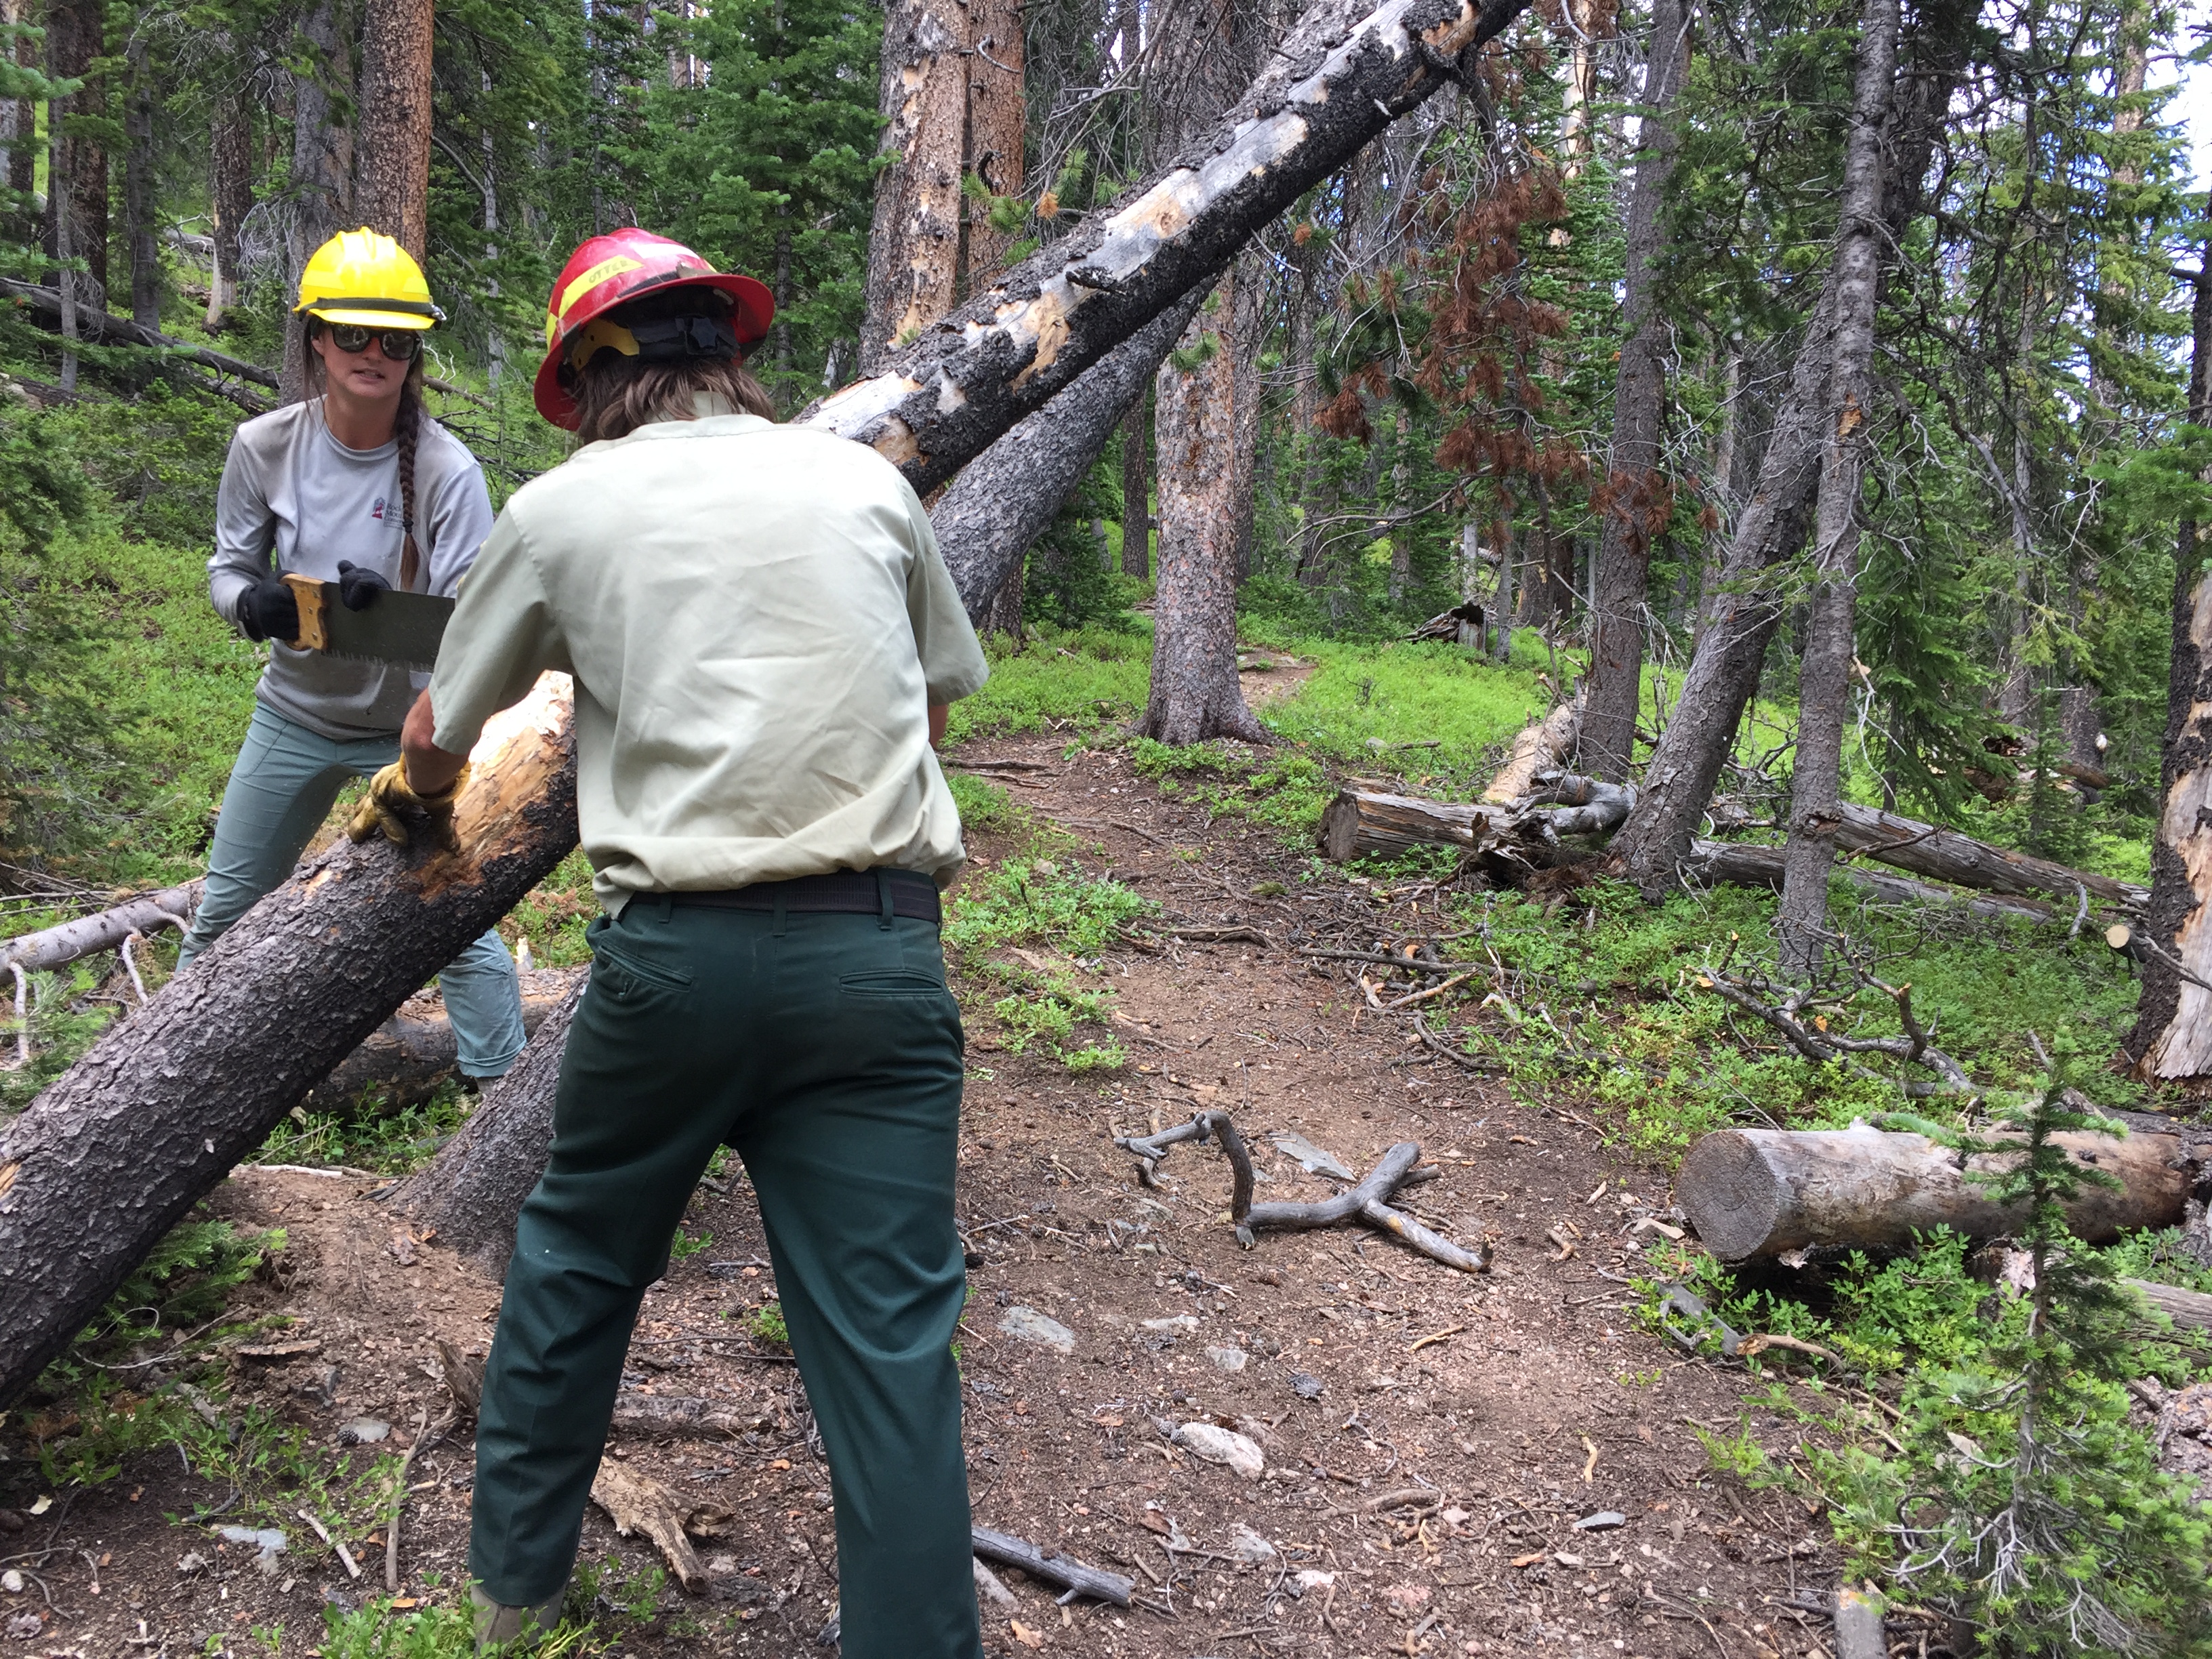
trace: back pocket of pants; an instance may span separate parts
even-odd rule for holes
[[[609,948],[605,939],[596,941],[590,987],[593,992],[603,992],[618,1003],[635,1005],[656,996],[685,996],[692,990],[692,975],[683,971],[638,961]]]
[[[946,994],[945,983],[926,973],[916,969],[889,969],[843,975],[839,981],[842,994],[862,997],[890,998],[938,997]]]

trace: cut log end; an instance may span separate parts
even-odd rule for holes
[[[1774,1234],[1782,1216],[1781,1184],[1756,1144],[1747,1135],[1725,1130],[1705,1135],[1691,1148],[1678,1175],[1677,1188],[1698,1237],[1715,1256],[1726,1262],[1753,1257]]]

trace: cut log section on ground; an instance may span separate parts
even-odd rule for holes
[[[319,1109],[334,1109],[349,1105],[368,1089],[380,1089],[384,1105],[403,1107],[427,1099],[455,1071],[458,1062],[457,1039],[441,1000],[434,992],[419,994],[406,1003],[317,1085],[306,1103]],[[539,969],[521,973],[521,1006],[525,1033],[533,1035],[574,988],[581,969]]]
[[[529,697],[487,726],[456,816],[457,852],[409,854],[381,841],[339,844],[308,862],[133,1017],[111,1031],[0,1133],[0,1406],[17,1397],[161,1238],[309,1091],[440,968],[548,874],[576,842],[570,686],[565,676],[547,676]]]
[[[2020,1229],[2023,1213],[1992,1202],[1980,1186],[1968,1182],[1957,1153],[1923,1136],[1858,1127],[1844,1131],[1723,1130],[1705,1136],[1691,1148],[1677,1176],[1676,1195],[1700,1240],[1720,1261],[1737,1261],[1762,1257],[1798,1258],[1812,1249],[1906,1249],[1917,1234],[1943,1226],[1976,1238],[2004,1236]],[[2172,1226],[2181,1222],[2192,1181],[2182,1141],[2176,1136],[2142,1133],[2118,1138],[2085,1133],[2055,1137],[2075,1158],[2120,1180],[2121,1188],[2087,1188],[2068,1208],[2069,1224],[2087,1243],[2108,1243],[2124,1229]],[[1972,1169],[2000,1168],[1999,1155],[1972,1159]]]
[[[164,927],[187,927],[204,892],[204,878],[167,889],[134,896],[104,910],[0,942],[0,968],[20,966],[27,971],[51,971],[100,951],[118,949],[133,933],[147,936]]]

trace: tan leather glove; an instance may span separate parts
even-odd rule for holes
[[[470,775],[470,768],[465,764],[449,788],[435,795],[418,795],[407,782],[404,762],[394,762],[375,774],[348,828],[349,837],[357,844],[379,831],[392,844],[407,847],[419,836],[425,844],[447,851],[458,850],[453,823],[454,805]]]

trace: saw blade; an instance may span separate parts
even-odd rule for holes
[[[289,642],[295,649],[313,649],[336,656],[428,670],[434,666],[442,635],[454,608],[454,599],[391,590],[380,592],[368,608],[356,612],[343,605],[338,583],[288,574],[283,579],[294,592],[301,615],[301,635]]]

